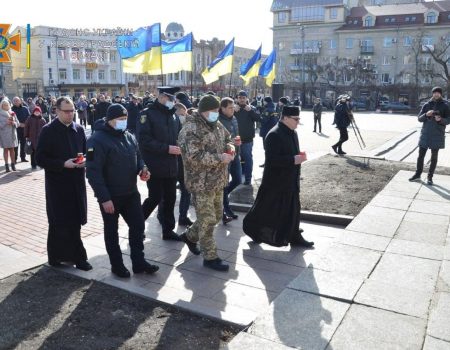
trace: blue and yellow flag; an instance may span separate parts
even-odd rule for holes
[[[259,47],[259,48],[253,56],[248,62],[241,65],[240,70],[240,76],[244,81],[246,86],[249,84],[252,77],[255,77],[259,75],[259,71],[261,64],[261,54],[262,46]]]
[[[149,27],[140,28],[129,35],[120,36],[117,38],[118,42],[118,50],[122,59],[123,67],[123,71],[126,73],[133,73],[137,74],[142,73],[147,73],[150,75],[157,75],[162,74],[162,59],[161,36],[160,23],[157,23]]]
[[[176,41],[172,42],[168,42],[162,41],[162,65],[164,74],[175,73],[181,71],[192,71],[192,47],[193,37],[192,33],[190,33]]]
[[[214,59],[202,73],[202,76],[205,82],[205,84],[209,84],[213,82],[218,80],[220,76],[227,74],[232,72],[232,68],[234,49],[234,37],[219,54],[216,59]]]
[[[261,65],[260,69],[259,70],[259,76],[265,78],[266,85],[270,87],[272,86],[272,83],[275,78],[276,70],[276,52],[274,48],[271,53]]]

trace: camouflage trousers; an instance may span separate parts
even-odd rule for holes
[[[223,211],[223,190],[215,192],[195,193],[192,197],[197,219],[193,225],[189,227],[186,233],[188,239],[193,242],[199,242],[201,251],[204,259],[209,260],[217,258],[217,249],[213,234],[215,225],[219,223],[222,217]]]

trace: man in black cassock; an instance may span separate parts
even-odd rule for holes
[[[271,129],[264,140],[265,156],[265,166],[262,181],[254,204],[244,219],[243,224],[244,232],[257,243],[265,243],[275,246],[285,246],[289,244],[296,246],[311,247],[315,244],[304,239],[299,228],[300,220],[300,171],[301,163],[306,160],[306,155],[300,155],[298,136],[295,130],[299,123],[299,106],[284,106],[281,118],[277,125]]]
[[[86,138],[83,127],[73,122],[75,108],[71,99],[67,97],[61,97],[57,100],[56,107],[58,117],[44,127],[40,135],[36,151],[36,162],[40,167],[45,169],[46,206],[49,225],[47,244],[48,261],[51,266],[61,266],[61,262],[69,262],[76,265],[78,269],[87,271],[93,268],[87,261],[87,255],[80,236],[81,226],[87,223],[87,203],[85,179],[85,162],[79,164],[75,163],[78,153],[86,154]]]

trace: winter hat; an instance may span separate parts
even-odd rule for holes
[[[300,110],[298,106],[283,106],[282,113],[283,116],[289,116],[287,117],[295,116],[299,116],[300,114]]]
[[[33,110],[33,114],[37,111],[42,114],[42,111],[40,107],[38,106],[36,106]]]
[[[127,110],[120,104],[112,104],[108,107],[106,115],[106,121],[109,121],[120,117],[127,116],[128,114]]]
[[[282,97],[279,99],[279,103],[280,102],[286,105],[287,103],[288,105],[288,101],[286,97]]]
[[[432,93],[437,92],[439,92],[442,96],[443,92],[443,91],[441,87],[435,87],[432,89]]]
[[[271,97],[270,96],[266,96],[264,99],[264,101],[268,103],[272,103],[273,101]]]
[[[218,100],[215,96],[211,95],[204,95],[200,100],[198,107],[198,111],[199,113],[213,110],[219,108],[220,104]]]
[[[238,96],[248,97],[248,95],[246,91],[242,90],[240,92],[239,90]]]

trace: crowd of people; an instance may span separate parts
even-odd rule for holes
[[[243,221],[243,230],[254,242],[280,246],[292,245],[310,248],[315,244],[304,239],[300,225],[300,167],[307,157],[301,150],[296,130],[300,121],[300,107],[284,96],[275,104],[271,97],[257,98],[250,102],[246,91],[240,91],[235,97],[218,98],[212,91],[194,100],[176,87],[159,87],[157,97],[147,93],[141,98],[131,94],[126,98],[116,96],[112,100],[102,93],[90,100],[81,95],[75,103],[70,97],[26,99],[15,97],[11,101],[4,97],[0,103],[0,147],[4,148],[5,171],[15,171],[18,154],[23,162],[29,153],[32,167],[45,169],[45,185],[48,222],[48,261],[51,266],[59,266],[64,262],[70,262],[83,271],[92,269],[81,239],[81,228],[87,221],[86,177],[98,201],[104,224],[104,238],[112,273],[125,279],[131,275],[123,261],[118,235],[119,215],[128,224],[132,269],[134,273],[155,273],[160,268],[147,262],[144,255],[145,221],[156,210],[161,229],[161,239],[184,242],[194,255],[202,255],[204,267],[227,272],[230,266],[220,258],[214,236],[214,228],[221,220],[224,225],[238,218],[230,206],[229,195],[239,185],[252,185],[253,145],[258,125],[265,149],[264,173],[255,202]],[[438,149],[445,145],[445,125],[450,124],[450,110],[442,95],[442,89],[434,88],[432,99],[422,109],[418,120],[423,123],[417,170],[411,181],[418,180],[423,169],[423,159],[428,148],[432,149],[432,161],[427,182],[432,185],[432,176],[436,166]],[[348,95],[338,97],[333,120],[340,133],[339,141],[331,147],[339,155],[345,155],[341,145],[349,139],[347,130],[353,117]],[[322,132],[320,99],[316,99],[313,109],[315,132]],[[175,232],[175,207],[177,186],[180,192],[178,225],[187,228],[180,236]],[[146,183],[149,195],[142,201],[137,185],[138,178]],[[192,202],[197,219],[193,222],[188,214]],[[88,140],[85,131],[89,124],[93,130]]]

